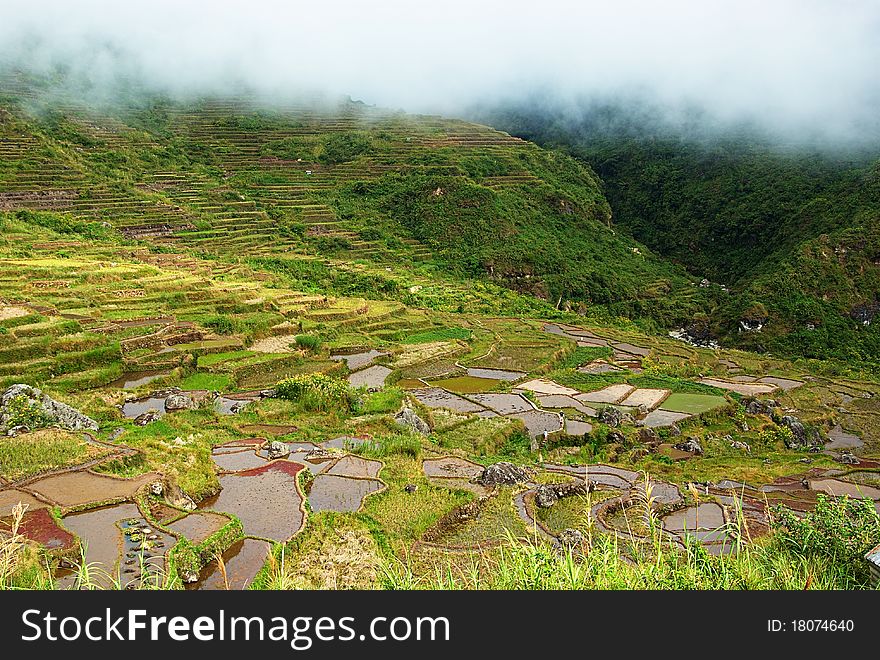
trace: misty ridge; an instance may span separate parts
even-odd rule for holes
[[[183,100],[206,95],[250,94],[277,101],[301,97],[331,99],[350,97],[381,107],[467,118],[526,129],[532,121],[564,127],[566,134],[678,137],[698,141],[746,135],[760,143],[828,148],[873,148],[880,140],[880,82],[875,72],[880,56],[880,4],[863,0],[758,3],[754,1],[704,3],[678,0],[653,6],[633,1],[572,3],[552,0],[539,8],[526,2],[444,3],[442,7],[422,6],[396,0],[376,6],[348,2],[288,3],[269,0],[247,4],[220,2],[205,6],[179,6],[167,1],[123,4],[98,0],[76,3],[6,1],[0,30],[0,66],[47,77],[46,94],[62,91],[101,104],[160,94]]]

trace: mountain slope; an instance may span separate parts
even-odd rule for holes
[[[146,238],[157,244],[266,259],[321,258],[346,263],[431,269],[456,282],[477,277],[600,317],[609,314],[645,318],[659,328],[682,320],[701,307],[700,293],[682,268],[670,264],[630,237],[616,233],[609,223],[609,209],[593,171],[576,160],[484,126],[453,120],[383,111],[350,101],[334,104],[303,102],[269,106],[248,98],[208,99],[185,103],[144,95],[96,108],[73,96],[60,98],[7,87],[2,123],[5,162],[0,171],[3,209],[49,210],[105,220],[129,238]]]
[[[593,167],[602,180],[616,224],[656,251],[685,266],[693,274],[727,285],[732,293],[709,311],[713,333],[738,346],[807,356],[872,359],[880,358],[877,324],[872,323],[880,296],[880,245],[877,228],[880,223],[879,163],[869,150],[836,151],[800,146],[782,146],[752,129],[729,129],[722,133],[670,128],[649,115],[634,115],[623,107],[590,107],[576,120],[521,108],[491,115],[499,126],[548,146],[563,147]]]

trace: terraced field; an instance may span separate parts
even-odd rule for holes
[[[440,211],[472,208],[461,187],[501,204],[560,205],[559,229],[597,237],[605,256],[622,264],[608,304],[631,302],[701,294],[675,273],[658,289],[629,245],[611,238],[595,180],[549,153],[486,127],[432,117],[411,117],[348,103],[320,113],[314,104],[260,108],[246,98],[95,110],[73,101],[40,110],[40,95],[5,81],[0,148],[0,391],[25,383],[89,416],[94,424],[70,429],[16,395],[3,400],[0,448],[0,533],[30,549],[4,586],[226,588],[383,586],[391,567],[403,566],[416,587],[442,569],[466,576],[473,562],[495,561],[510,545],[570,549],[585,562],[598,538],[614,541],[629,563],[651,554],[654,538],[673,552],[688,552],[693,539],[711,555],[733,556],[774,539],[772,503],[806,515],[826,496],[861,499],[876,511],[880,497],[880,423],[876,379],[843,376],[834,364],[788,362],[771,356],[692,346],[616,317],[601,322],[564,301],[567,283],[523,257],[515,278],[503,259],[456,269],[458,238],[422,227]],[[455,216],[466,235],[473,217]],[[633,290],[628,277],[651,283]],[[89,577],[82,561],[101,568]]]

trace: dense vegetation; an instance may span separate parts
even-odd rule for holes
[[[591,166],[601,179],[617,225],[656,251],[685,266],[693,274],[728,286],[731,294],[719,297],[717,306],[706,310],[712,331],[728,341],[748,348],[815,357],[877,360],[880,355],[880,335],[872,321],[880,303],[880,171],[876,150],[783,144],[751,127],[730,127],[713,132],[702,117],[676,128],[658,118],[659,110],[591,105],[563,112],[535,111],[530,105],[490,114],[498,126],[544,145],[564,148]],[[740,320],[761,328],[760,332],[741,332]]]

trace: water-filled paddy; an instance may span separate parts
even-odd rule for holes
[[[174,538],[163,532],[150,528],[135,504],[121,504],[68,515],[61,521],[64,527],[79,537],[85,547],[85,562],[90,564],[91,579],[97,584],[105,588],[111,588],[116,580],[124,586],[130,582],[139,580],[141,576],[141,564],[151,574],[165,569],[164,555],[174,542]],[[59,586],[65,588],[73,586],[75,577],[72,573],[59,576]]]
[[[308,496],[309,503],[313,511],[355,512],[359,509],[364,498],[368,495],[382,489],[383,483],[376,479],[358,479],[342,476],[326,474],[320,474],[315,477]]]
[[[502,380],[469,376],[460,376],[439,380],[431,381],[432,386],[441,387],[452,392],[463,394],[480,393],[490,391],[499,385]]]
[[[227,551],[222,554],[223,566],[222,572],[216,561],[212,561],[203,569],[198,581],[185,586],[189,590],[242,590],[247,588],[253,579],[266,562],[270,549],[269,543],[254,539],[244,539],[232,545]]]
[[[329,355],[331,360],[345,362],[349,370],[354,371],[370,365],[379,358],[390,355],[386,352],[380,351],[373,349],[372,350],[350,353],[337,353]]]
[[[475,378],[508,381],[515,381],[527,376],[524,372],[506,370],[502,369],[482,368],[477,368],[471,367],[467,369],[467,375]]]
[[[302,509],[302,498],[297,487],[296,474],[303,467],[299,464],[281,460],[251,470],[223,475],[219,478],[222,489],[219,494],[200,503],[200,509],[234,514],[241,520],[245,534],[284,542],[301,529],[305,518]]]
[[[127,390],[131,390],[143,385],[147,384],[159,378],[169,375],[170,371],[160,370],[149,370],[151,371],[134,372],[126,374],[118,379],[108,384],[108,387],[112,387]]]
[[[514,413],[531,411],[535,408],[525,398],[518,394],[490,393],[485,394],[472,394],[468,398],[502,415],[506,415]]]
[[[419,390],[413,390],[412,393],[420,402],[430,408],[446,408],[459,412],[468,413],[482,411],[483,407],[477,404],[457,395],[439,388],[426,388]]]
[[[195,512],[187,515],[181,519],[165,526],[173,532],[186,538],[194,544],[201,543],[228,523],[228,519],[222,515],[206,512]]]
[[[348,381],[351,386],[356,388],[363,387],[373,390],[380,389],[385,386],[386,379],[392,373],[392,369],[382,365],[374,365],[349,374]]]

